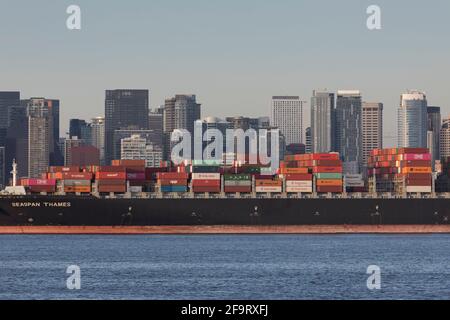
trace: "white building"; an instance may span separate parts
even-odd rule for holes
[[[416,91],[409,91],[409,92],[401,95],[401,102],[398,111],[398,147],[403,148],[411,147],[414,148],[427,148],[427,142],[428,121],[427,106],[427,98],[424,92]]]
[[[103,165],[104,164],[105,156],[105,118],[103,117],[97,117],[92,119],[92,121],[90,125],[91,129],[91,133],[92,145],[98,149],[100,153],[100,161]]]
[[[362,143],[363,153],[362,155],[363,159],[363,166],[366,166],[371,151],[377,149],[383,149],[383,103],[375,103],[363,102],[362,107],[362,129],[363,139]]]
[[[285,137],[286,145],[292,144],[305,143],[304,137],[303,118],[303,103],[298,96],[275,96],[272,98],[271,115],[271,126],[279,128],[282,135]]]
[[[121,139],[121,160],[145,160],[146,163],[146,167],[159,167],[160,163],[163,159],[163,153],[161,149],[151,144],[148,144],[147,139],[138,135],[133,135],[128,138]]]
[[[440,134],[440,153],[441,159],[448,159],[450,156],[450,117],[445,119],[444,118]]]

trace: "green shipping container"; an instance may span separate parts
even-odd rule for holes
[[[315,176],[318,179],[342,179],[342,174],[340,173],[316,173]]]
[[[228,174],[224,175],[224,180],[227,181],[237,181],[252,180],[251,175],[245,174],[235,174],[233,175]]]
[[[251,187],[253,182],[244,180],[239,181],[233,180],[228,180],[224,182],[226,188],[227,187]]]

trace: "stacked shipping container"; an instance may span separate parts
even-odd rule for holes
[[[368,174],[369,178],[375,177],[376,183],[377,192],[393,192],[420,193],[432,193],[432,176],[431,155],[427,149],[423,148],[391,148],[393,149],[373,150],[368,161]]]
[[[321,193],[342,193],[343,189],[342,172],[343,172],[342,163],[337,153],[330,153],[324,154],[308,154],[287,156],[285,160],[285,168],[280,169],[281,172],[288,172],[294,168],[301,169],[305,169],[315,177],[316,192]]]
[[[249,174],[225,174],[224,177],[224,189],[225,193],[251,193],[252,191],[252,176]]]

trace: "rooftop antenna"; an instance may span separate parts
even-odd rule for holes
[[[12,166],[13,170],[11,172],[13,177],[12,178],[12,186],[15,187],[17,186],[17,164],[15,159],[13,159],[13,163]]]

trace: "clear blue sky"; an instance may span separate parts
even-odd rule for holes
[[[165,98],[178,93],[195,93],[203,106],[203,115],[225,116],[238,114],[256,116],[269,115],[270,99],[272,95],[290,94],[299,95],[309,102],[312,90],[316,88],[341,89],[360,89],[366,101],[382,101],[385,105],[385,136],[396,135],[396,112],[401,92],[409,88],[427,91],[430,104],[442,106],[444,115],[450,113],[449,77],[450,73],[450,0],[417,1],[413,0],[281,0],[277,1],[243,0],[216,1],[212,0],[130,0],[126,1],[86,0],[0,0],[0,90],[20,90],[23,97],[42,96],[62,99],[62,128],[67,128],[69,117],[88,118],[103,114],[104,90],[116,88],[145,88],[150,90],[152,108],[163,103]],[[366,7],[377,3],[382,9],[383,30],[374,32],[366,29]],[[66,29],[66,7],[71,4],[78,4],[82,10],[82,31],[70,31]],[[396,140],[388,139],[388,145]]]

